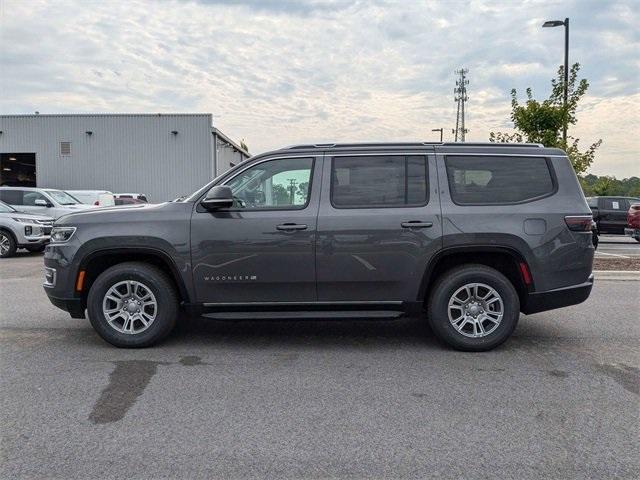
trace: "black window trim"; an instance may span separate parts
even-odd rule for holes
[[[309,181],[309,193],[305,204],[295,208],[284,206],[281,208],[274,207],[266,208],[222,208],[209,213],[226,212],[265,212],[276,211],[280,212],[285,211],[298,211],[305,210],[309,206],[312,195],[313,181],[315,171],[317,156],[313,155],[298,155],[294,156],[270,157],[254,163],[239,171],[235,174],[223,179],[209,188],[220,185],[227,185],[227,183],[243,173],[254,167],[271,161],[297,159],[312,159]],[[197,200],[198,210],[202,209],[203,212],[209,210],[203,209],[200,205],[201,198]],[[203,196],[204,197],[208,191],[207,189]]]
[[[501,206],[518,205],[535,202],[555,195],[558,191],[558,180],[550,157],[542,155],[527,155],[509,154],[495,155],[489,154],[458,153],[454,154],[443,154],[446,179],[449,190],[449,198],[456,206]],[[544,159],[550,174],[552,182],[552,190],[548,193],[516,202],[460,202],[455,200],[453,196],[453,191],[449,176],[447,161],[448,157],[467,157],[470,156],[475,156],[490,157],[494,156],[505,157],[517,157],[540,158]]]
[[[429,156],[435,156],[435,153],[417,152],[388,152],[354,153],[350,154],[345,152],[340,154],[334,154],[330,153],[325,157],[329,157],[330,163],[330,185],[329,198],[331,206],[335,209],[340,210],[382,209],[397,208],[421,208],[427,206],[430,200],[429,162]],[[409,194],[406,187],[408,180],[406,173],[406,165],[409,156],[425,157],[425,167],[426,195],[425,202],[421,204],[401,205],[374,205],[352,206],[339,206],[335,205],[333,200],[334,184],[334,159],[338,157],[357,157],[360,156],[389,156],[404,157],[405,161],[405,197]]]

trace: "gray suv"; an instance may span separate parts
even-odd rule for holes
[[[456,349],[476,351],[492,349],[506,340],[515,329],[520,312],[529,314],[580,303],[589,296],[593,283],[592,264],[591,213],[565,152],[536,145],[392,143],[299,145],[255,156],[183,199],[170,203],[94,210],[71,214],[57,220],[45,256],[45,290],[53,304],[82,319],[87,311],[90,322],[103,339],[119,347],[142,347],[154,344],[170,333],[182,310],[195,315],[227,319],[290,318],[394,318],[405,314],[424,315],[437,337]]]

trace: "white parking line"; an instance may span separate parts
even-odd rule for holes
[[[631,257],[622,255],[596,251],[596,255],[606,255],[611,256],[628,259]]]

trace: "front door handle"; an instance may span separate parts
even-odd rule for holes
[[[406,222],[402,222],[401,225],[404,228],[428,228],[433,226],[433,222],[412,221],[408,221]]]
[[[281,224],[276,226],[277,230],[284,231],[288,231],[305,230],[308,228],[306,224],[284,223],[286,224]]]

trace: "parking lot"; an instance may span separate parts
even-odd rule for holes
[[[42,255],[24,253],[0,263],[1,478],[301,478],[305,477],[404,478],[636,478],[640,467],[639,426],[640,365],[638,307],[640,281],[597,280],[591,298],[582,305],[522,318],[513,338],[497,350],[479,354],[454,352],[437,343],[419,320],[324,322],[226,322],[186,319],[165,344],[145,350],[119,350],[104,343],[85,320],[75,320],[50,305],[41,287]],[[603,242],[601,252],[627,251]]]
[[[619,235],[601,235],[599,238],[599,244],[596,253],[596,257],[631,258],[640,258],[640,243],[631,237]]]

